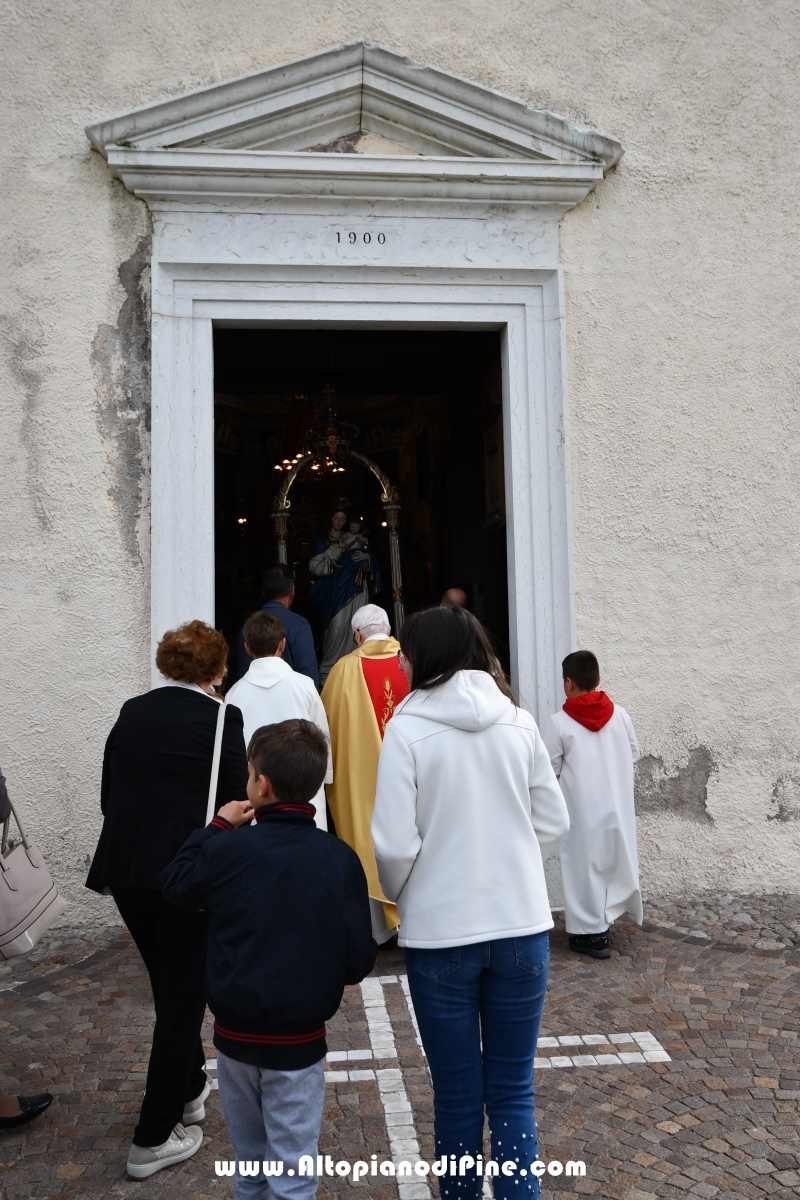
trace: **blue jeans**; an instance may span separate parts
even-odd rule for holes
[[[440,949],[405,948],[410,992],[433,1083],[436,1157],[471,1155],[474,1160],[483,1150],[484,1109],[488,1115],[493,1159],[500,1164],[510,1159],[518,1165],[514,1175],[493,1177],[495,1200],[539,1196],[538,1179],[530,1174],[530,1165],[538,1155],[533,1100],[533,1064],[548,975],[549,945],[547,932],[522,937],[499,939],[470,945]],[[448,1200],[480,1200],[483,1180],[472,1170],[463,1176],[444,1175],[439,1181],[440,1195]]]

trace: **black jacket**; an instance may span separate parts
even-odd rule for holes
[[[5,778],[0,770],[0,823],[4,822],[10,816],[11,808],[7,790]]]
[[[85,886],[101,893],[104,887],[160,889],[159,875],[194,830],[204,827],[219,702],[201,692],[181,687],[164,686],[125,702],[106,743],[102,774],[101,801],[104,824]],[[227,706],[217,794],[217,808],[231,799],[245,799],[248,773],[241,711],[233,706]]]
[[[208,909],[207,1000],[215,1018],[215,1045],[230,1057],[273,1069],[298,1069],[318,1061],[326,1052],[324,1023],[339,1009],[345,984],[358,982],[373,968],[377,947],[373,941],[366,879],[358,857],[346,843],[315,827],[313,805],[278,802],[258,809],[256,824],[232,829],[219,816],[208,828],[195,832],[162,876],[163,896],[171,903],[190,910]]]

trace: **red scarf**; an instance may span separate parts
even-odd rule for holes
[[[611,718],[614,712],[614,704],[604,691],[595,691],[567,699],[562,709],[573,719],[591,731],[598,732]]]

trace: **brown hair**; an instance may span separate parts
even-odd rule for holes
[[[324,781],[328,760],[328,742],[321,730],[313,722],[303,719],[292,719],[258,728],[252,735],[247,750],[248,759],[256,776],[265,775],[270,781],[276,798],[284,801],[309,802],[315,797]]]
[[[225,671],[228,655],[228,646],[222,633],[199,620],[194,620],[164,634],[157,648],[156,659],[157,668],[166,677],[180,682],[201,684],[209,682]]]
[[[472,613],[462,607],[437,607],[410,615],[404,623],[399,636],[402,653],[412,665],[412,690],[427,690],[445,683],[461,670],[480,670],[489,674],[503,694],[517,704],[486,630]]]
[[[272,614],[262,610],[252,614],[246,621],[243,628],[243,636],[245,642],[256,659],[275,655],[282,639],[286,638],[286,630],[280,620]]]

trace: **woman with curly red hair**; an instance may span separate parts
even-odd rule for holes
[[[161,894],[160,875],[192,832],[205,824],[220,698],[214,695],[226,672],[228,647],[222,634],[197,619],[163,635],[155,660],[165,684],[125,702],[105,746],[101,790],[103,827],[86,886],[100,893],[110,892],[149,972],[156,1015],[145,1093],[127,1164],[128,1174],[140,1179],[196,1153],[203,1133],[195,1123],[205,1116],[204,1102],[209,1092],[200,1032],[205,1010],[206,914],[186,912],[168,903]],[[226,706],[216,806],[245,797],[248,774],[241,710]]]

